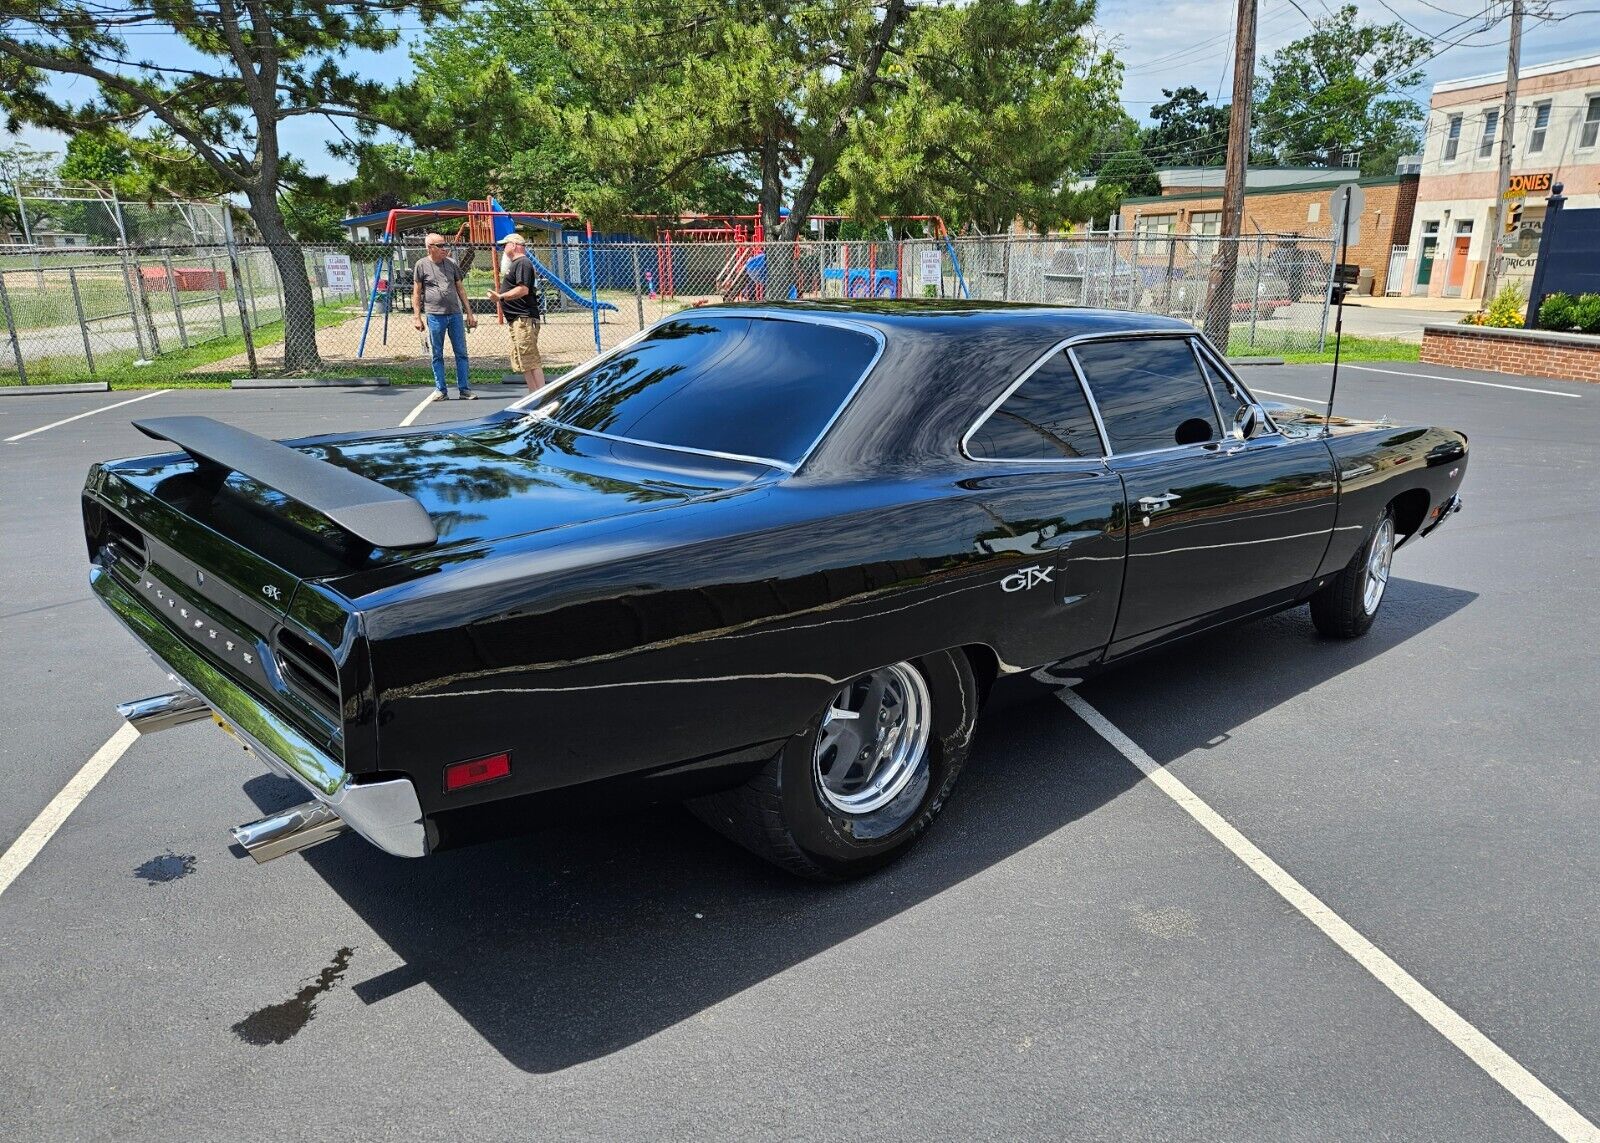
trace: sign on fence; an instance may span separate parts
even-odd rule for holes
[[[324,266],[327,285],[328,289],[336,293],[354,293],[354,278],[351,259],[348,255],[338,254],[329,254],[324,256]]]
[[[942,251],[936,248],[927,248],[920,251],[918,271],[918,294],[925,294],[930,286],[937,292],[941,284],[942,274]]]

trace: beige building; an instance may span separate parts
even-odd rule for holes
[[[1400,289],[1400,294],[1475,299],[1480,295],[1489,251],[1498,176],[1505,85],[1504,74],[1443,81],[1434,87],[1427,119],[1421,176]],[[1513,175],[1507,214],[1508,241],[1502,281],[1526,284],[1531,277],[1550,186],[1563,183],[1569,207],[1600,207],[1600,55],[1522,68],[1519,74],[1516,112],[1510,125]]]

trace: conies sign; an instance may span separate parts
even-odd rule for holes
[[[1524,198],[1529,194],[1546,194],[1551,190],[1553,176],[1551,172],[1524,174],[1512,174],[1504,197],[1508,199]]]

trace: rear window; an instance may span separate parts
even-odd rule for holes
[[[673,319],[562,387],[538,410],[544,417],[568,426],[673,447],[797,463],[822,433],[874,359],[878,344],[869,334],[821,323],[709,315]]]

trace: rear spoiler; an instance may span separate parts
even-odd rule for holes
[[[202,463],[245,475],[324,515],[341,528],[380,548],[426,547],[437,542],[438,534],[432,520],[418,500],[353,472],[208,417],[174,416],[132,422],[134,427],[151,438],[170,441]]]

